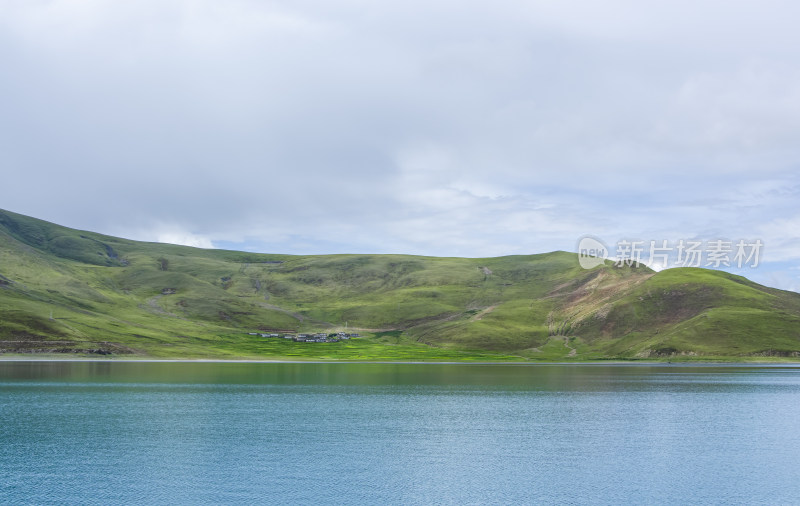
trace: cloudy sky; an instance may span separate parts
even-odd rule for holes
[[[762,240],[760,267],[734,271],[771,286],[800,290],[800,65],[798,61],[800,4],[791,0],[697,1],[590,0],[469,2],[462,0],[384,2],[353,0],[142,0],[135,2],[87,0],[0,0],[0,207],[77,228],[137,239],[280,253],[397,253],[476,257],[576,249],[577,241],[587,233],[612,245],[621,240]]]

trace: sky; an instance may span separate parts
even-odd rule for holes
[[[274,253],[390,253],[476,257],[577,250],[580,239],[590,235],[613,247],[623,240],[676,244],[681,240],[762,242],[758,266],[731,270],[770,286],[800,291],[800,66],[798,62],[800,4],[793,1],[576,0],[475,2],[460,0],[385,2],[350,0],[141,0],[134,2],[87,0],[0,0],[0,207],[75,228],[141,240]]]

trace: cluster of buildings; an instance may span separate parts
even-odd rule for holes
[[[350,333],[340,332],[336,333],[292,334],[266,333],[250,332],[249,335],[267,338],[280,338],[290,340],[297,342],[313,343],[338,342],[341,340],[347,340],[353,337],[359,337],[359,334],[355,333]]]

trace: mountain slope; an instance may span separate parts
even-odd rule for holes
[[[800,295],[764,287],[732,274],[701,269],[672,269],[657,273],[645,268],[617,268],[608,264],[589,271],[581,269],[574,254],[563,252],[481,259],[441,258],[400,255],[337,255],[303,256],[257,254],[138,242],[70,229],[0,209],[0,352],[86,352],[173,357],[243,357],[459,359],[584,359],[692,356],[711,357],[800,356]],[[348,343],[308,345],[250,337],[246,332],[258,330],[332,331],[346,328],[359,328],[367,338]]]

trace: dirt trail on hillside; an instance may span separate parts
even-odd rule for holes
[[[577,350],[571,346],[569,344],[569,337],[565,335],[564,340],[564,346],[571,351],[569,352],[568,357],[573,357],[577,354]]]
[[[500,304],[496,304],[488,307],[484,309],[476,314],[471,318],[470,319],[471,322],[478,321],[482,320],[484,316],[490,313],[496,309],[499,305]]]
[[[338,326],[329,322],[318,320],[313,319],[296,312],[282,308],[278,306],[269,303],[259,302],[258,305],[263,308],[280,312],[285,314],[297,320],[301,323],[307,322],[308,323],[330,327],[336,327]]]
[[[157,295],[151,298],[147,299],[146,305],[140,304],[139,307],[152,313],[160,316],[169,317],[180,319],[189,322],[196,323],[189,319],[174,313],[168,311],[158,304],[158,300],[164,296],[162,293],[161,295]]]
[[[288,315],[297,320],[301,323],[305,320],[305,317],[299,313],[288,310],[272,304],[260,302],[258,305],[263,308],[276,311],[281,312]]]
[[[165,316],[178,317],[178,315],[171,313],[167,311],[162,307],[158,304],[158,300],[164,296],[162,295],[156,295],[146,301],[148,307],[145,309],[149,309],[152,312]]]

